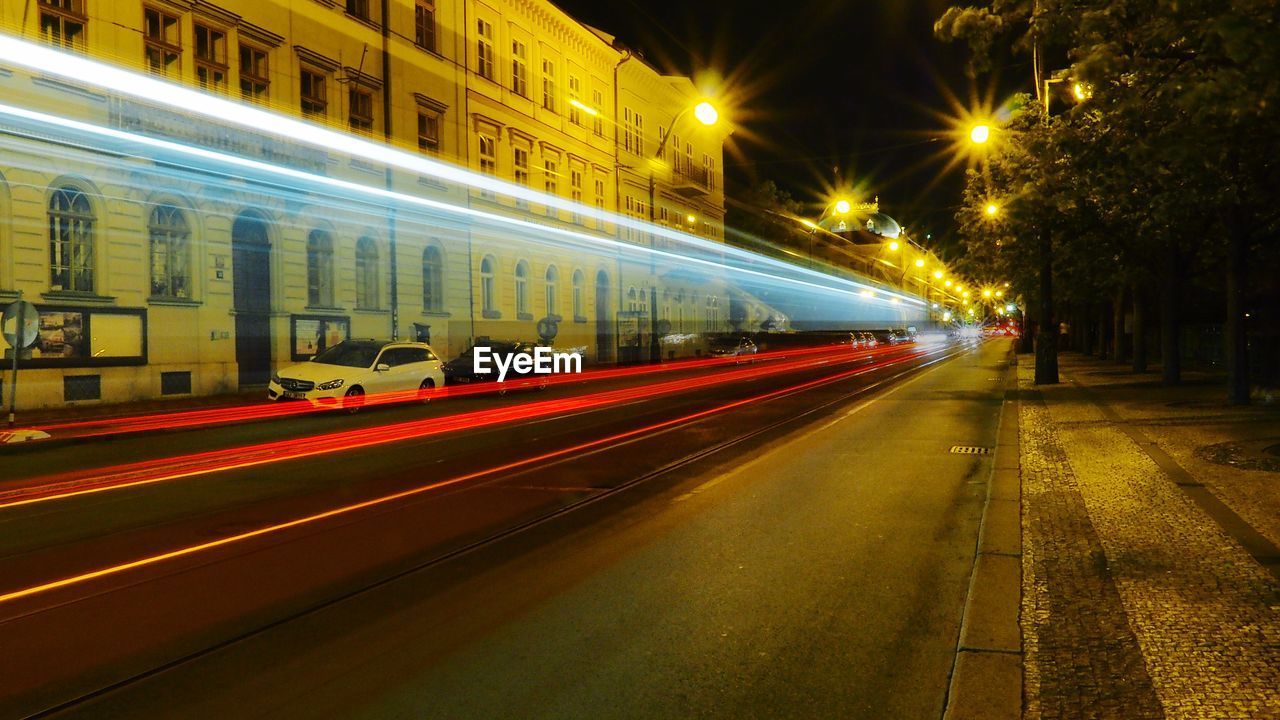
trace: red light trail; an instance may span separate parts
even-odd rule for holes
[[[644,435],[655,433],[736,408],[781,397],[853,377],[929,354],[924,351],[916,351],[897,358],[841,372],[642,427],[501,465],[315,513],[202,543],[190,545],[40,584],[0,594],[0,604],[179,558],[332,518],[397,501],[486,476],[627,442]],[[272,461],[261,460],[244,464],[232,464],[222,469]],[[379,443],[370,440],[355,447]],[[296,457],[331,451],[325,449]]]
[[[0,509],[155,483],[374,446],[517,421],[600,408],[621,402],[697,389],[831,364],[845,364],[866,358],[845,353],[827,354],[732,370],[714,376],[678,379],[642,386],[525,404],[408,421],[389,425],[334,432],[238,447],[65,473],[34,479],[23,486],[0,492]],[[916,352],[894,357],[896,362],[917,357],[924,353]],[[886,360],[869,364],[866,369],[884,366]]]

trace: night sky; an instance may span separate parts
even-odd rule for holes
[[[880,197],[881,210],[897,218],[919,241],[932,232],[936,244],[950,244],[951,219],[962,187],[963,166],[942,176],[949,148],[947,140],[930,140],[946,133],[947,123],[939,114],[954,115],[952,97],[967,105],[991,86],[992,77],[969,78],[966,73],[967,50],[961,45],[945,44],[933,38],[932,25],[949,4],[946,0],[801,0],[765,5],[769,12],[755,12],[757,4],[722,0],[554,0],[572,16],[617,36],[660,70],[697,77],[700,69],[720,70],[736,107],[730,109],[737,131],[726,148],[725,163],[730,193],[756,180],[771,179],[819,212],[835,184],[833,169],[838,166],[843,184]],[[1002,68],[1001,92],[1030,88],[1029,64],[1017,63]]]

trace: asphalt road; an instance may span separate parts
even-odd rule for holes
[[[611,405],[278,461],[0,509],[0,614],[2,717],[53,710],[82,717],[669,717],[937,717],[944,699],[988,471],[983,456],[951,455],[951,444],[992,445],[1007,345],[999,341],[899,378],[934,355],[894,363],[823,365],[723,384],[696,373],[689,389],[654,395],[646,383]],[[441,404],[347,417],[303,418],[158,436],[138,436],[6,457],[18,484],[31,481],[48,453],[61,452],[80,469],[284,441],[282,453],[338,427],[373,430],[472,409]],[[584,395],[583,389],[564,388],[501,401],[515,408]],[[850,377],[801,389],[841,371]]]

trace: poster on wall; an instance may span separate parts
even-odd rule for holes
[[[349,338],[349,319],[342,317],[293,316],[293,360],[305,360]]]
[[[84,313],[79,311],[43,310],[39,313],[39,336],[33,357],[52,359],[83,360],[89,357],[85,330]]]

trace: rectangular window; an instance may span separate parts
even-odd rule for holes
[[[570,176],[571,198],[577,205],[583,203],[583,170],[571,167]],[[582,216],[575,207],[570,220],[575,224],[582,224]]]
[[[490,175],[497,175],[496,156],[496,139],[490,136],[479,135],[479,150],[478,154],[480,171]]]
[[[178,76],[180,69],[180,61],[182,53],[179,18],[154,8],[144,8],[145,59],[147,67],[152,73],[163,76]]]
[[[432,52],[436,52],[436,17],[435,0],[417,0],[415,8],[415,44],[419,47]]]
[[[41,36],[48,43],[68,49],[83,51],[87,18],[85,13],[84,0],[39,0],[39,17]]]
[[[441,115],[438,111],[427,108],[419,108],[417,120],[418,132],[418,147],[420,151],[431,154],[438,154],[440,149],[440,129]]]
[[[592,99],[592,103],[597,112],[593,119],[593,129],[595,136],[604,137],[603,99],[603,92],[598,90],[593,90]]]
[[[570,74],[568,81],[570,102],[568,112],[570,122],[575,125],[582,125],[581,110],[573,101],[581,102],[581,81],[579,77]]]
[[[373,93],[366,89],[355,85],[351,85],[348,92],[349,106],[349,124],[352,131],[364,133],[371,133],[373,128]]]
[[[606,203],[605,198],[605,183],[603,179],[598,178],[594,180],[594,203],[601,216],[597,218],[596,224],[597,229],[604,230],[605,222],[602,215],[605,210]]]
[[[478,135],[478,150],[479,168],[481,172],[490,175],[497,175],[496,138],[486,135]],[[494,191],[487,189],[482,189],[480,194],[482,198],[493,201],[496,197]]]
[[[495,58],[495,51],[493,39],[493,26],[483,19],[478,19],[477,36],[477,72],[480,76],[490,80],[495,80],[494,68]]]
[[[203,89],[226,92],[228,79],[227,38],[224,31],[197,23],[194,27],[196,73],[198,82]]]
[[[301,108],[304,115],[310,117],[317,117],[324,118],[327,114],[327,77],[323,72],[311,69],[303,68],[301,72]]]
[[[678,173],[683,173],[684,171],[681,160],[681,151],[682,147],[681,142],[678,136],[673,134],[671,138],[671,161],[673,172]]]
[[[513,40],[512,45],[512,92],[524,97],[528,97],[527,79],[528,75],[527,58],[527,46],[523,41]]]
[[[370,16],[369,0],[346,0],[346,12],[351,15],[362,20],[368,20]]]
[[[558,195],[558,163],[554,160],[548,159],[544,161],[544,188],[546,193],[551,196]],[[549,204],[546,206],[546,215],[553,217],[558,217],[558,209]]]
[[[542,107],[550,111],[555,112],[557,107],[556,96],[556,70],[554,61],[547,59],[543,59],[542,64],[542,86],[543,92]]]
[[[530,184],[529,150],[521,147],[515,147],[513,150],[513,164],[514,178],[517,183],[526,186]]]
[[[268,54],[265,50],[248,45],[241,44],[239,49],[240,59],[240,86],[243,98],[248,100],[265,101],[268,97],[268,91],[270,82],[269,73]]]
[[[643,116],[629,108],[624,108],[624,146],[626,150],[640,156],[644,156],[643,123]]]
[[[709,154],[703,154],[703,165],[702,169],[704,184],[708,189],[715,190],[715,160]]]

